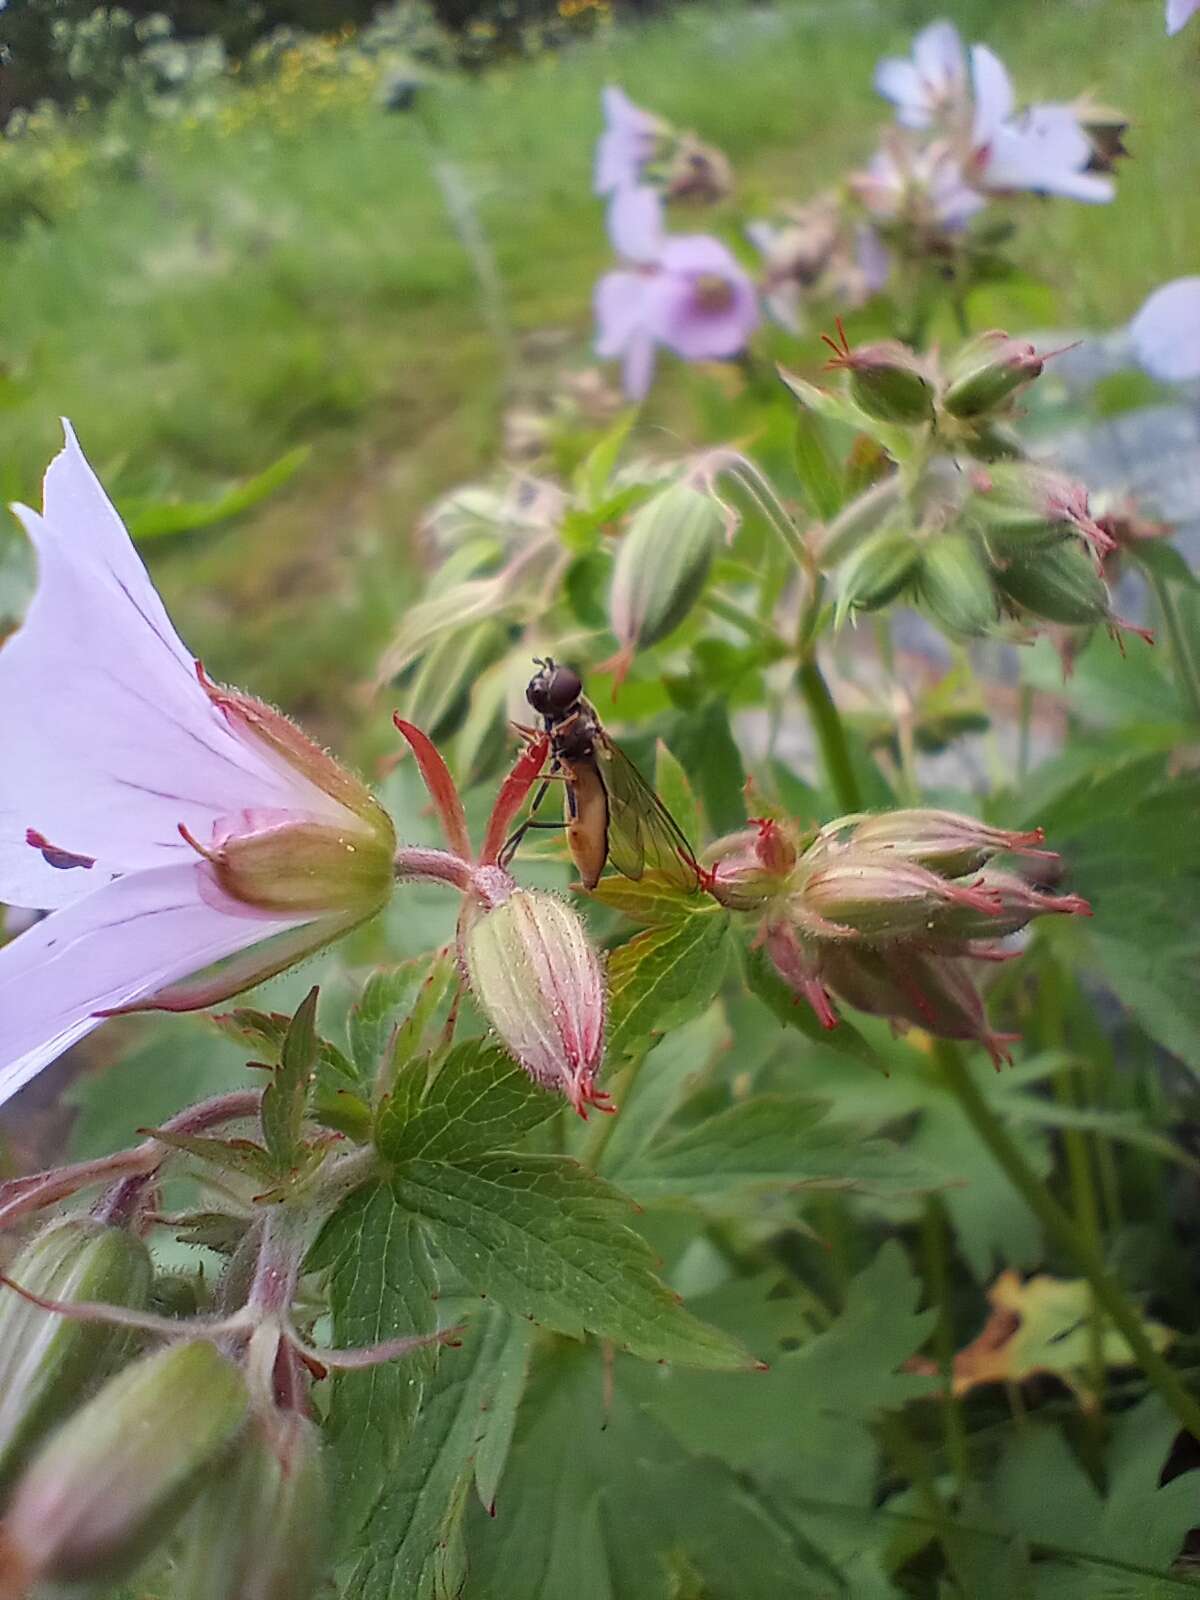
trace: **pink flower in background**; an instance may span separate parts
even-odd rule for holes
[[[959,33],[951,22],[943,20],[930,25],[915,37],[911,59],[887,58],[878,63],[874,81],[877,91],[896,105],[898,120],[906,127],[923,130],[945,122],[966,105],[969,97],[966,53]]]
[[[1164,381],[1179,382],[1200,378],[1200,275],[1179,279],[1160,287],[1145,302],[1130,324],[1130,333],[1137,360],[1153,376]]]
[[[606,126],[597,144],[593,190],[599,195],[607,195],[637,184],[641,179],[643,168],[654,156],[665,126],[659,118],[635,105],[619,87],[607,86],[601,94]]]
[[[851,190],[880,224],[900,222],[947,232],[958,232],[988,201],[967,181],[962,165],[949,145],[941,141],[917,148],[894,137],[886,140],[864,172],[850,176]]]
[[[67,444],[46,472],[43,514],[15,507],[38,553],[38,586],[24,623],[0,650],[0,901],[52,912],[0,949],[0,1104],[112,1011],[139,1008],[192,1009],[226,997],[279,971],[374,913],[390,893],[395,842],[391,821],[361,784],[269,706],[209,682],[178,637],[128,535],[67,426]]]
[[[609,209],[609,232],[614,246],[630,265],[604,275],[596,287],[597,354],[622,361],[624,387],[630,398],[643,399],[651,384],[657,346],[662,345],[687,360],[727,359],[739,353],[760,321],[753,282],[724,244],[706,235],[668,235],[663,228],[661,200],[655,191],[644,187],[620,191]]]
[[[974,45],[971,54],[975,101],[972,163],[979,185],[991,191],[1025,190],[1099,203],[1112,200],[1115,190],[1112,178],[1087,170],[1094,157],[1094,146],[1073,108],[1062,104],[1041,104],[1017,115],[1012,84],[1004,65],[986,46]]]
[[[1182,29],[1200,7],[1200,0],[1167,0],[1166,9],[1166,22],[1168,34],[1173,35]]]

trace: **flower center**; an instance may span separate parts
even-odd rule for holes
[[[734,296],[733,289],[728,280],[715,274],[705,274],[697,277],[694,282],[693,301],[695,309],[703,314],[717,315],[729,310],[732,305]]]

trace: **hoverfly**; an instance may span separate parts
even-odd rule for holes
[[[690,892],[700,886],[704,875],[681,828],[640,773],[606,732],[594,708],[582,693],[582,681],[575,671],[550,659],[534,660],[539,669],[527,685],[526,700],[539,715],[550,746],[550,768],[530,807],[530,817],[516,830],[505,846],[501,862],[508,862],[529,827],[542,826],[532,819],[555,777],[563,778],[565,824],[569,849],[586,889],[595,888],[607,860],[627,878],[639,881],[647,870],[658,873],[673,886]]]

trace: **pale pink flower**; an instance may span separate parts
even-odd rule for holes
[[[1011,80],[1002,62],[986,46],[974,45],[971,55],[975,105],[973,127],[973,168],[977,183],[991,191],[1025,190],[1098,203],[1112,200],[1115,190],[1112,178],[1087,170],[1094,158],[1094,146],[1074,109],[1064,104],[1036,104],[1018,115]]]
[[[893,102],[897,109],[897,120],[907,127],[924,130],[948,121],[968,102],[969,94],[966,52],[959,33],[951,22],[943,20],[932,23],[915,37],[911,58],[886,58],[879,63],[874,80],[877,91]]]
[[[622,360],[625,393],[636,400],[645,397],[652,379],[657,346],[664,346],[687,360],[727,359],[740,353],[760,320],[753,282],[724,244],[706,235],[668,235],[663,227],[661,199],[653,189],[642,187],[620,191],[609,209],[609,231],[613,244],[629,266],[606,274],[596,286],[597,353],[604,358]]]
[[[1173,280],[1150,295],[1130,324],[1130,333],[1138,362],[1152,375],[1162,381],[1177,382],[1200,379],[1200,275]]]
[[[609,85],[601,93],[606,126],[597,143],[595,161],[594,190],[597,195],[609,195],[640,182],[646,165],[654,158],[666,128],[662,120],[639,107],[618,87]]]
[[[176,634],[146,571],[68,426],[65,447],[46,472],[43,514],[15,507],[37,551],[38,586],[24,623],[0,650],[0,901],[52,912],[0,949],[0,1103],[112,1011],[143,1008],[192,1009],[226,997],[290,965],[379,909],[391,888],[394,833],[390,820],[362,786],[271,707],[210,683]]]
[[[1200,0],[1167,0],[1166,9],[1166,22],[1168,34],[1173,35],[1181,30],[1191,18],[1200,8]]]

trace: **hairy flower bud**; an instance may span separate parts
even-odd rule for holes
[[[260,701],[236,691],[219,688],[202,678],[206,692],[240,738],[264,747],[306,781],[311,794],[311,811],[251,809],[223,818],[210,841],[193,839],[181,828],[188,840],[211,864],[218,886],[233,898],[262,911],[282,913],[359,913],[364,920],[385,902],[392,889],[392,860],[396,845],[393,822],[367,789],[282,715]]]
[[[103,1381],[130,1351],[129,1331],[98,1321],[78,1321],[41,1308],[14,1290],[0,1290],[0,1492],[4,1491],[51,1428],[73,1411],[87,1392]],[[14,1283],[29,1294],[57,1302],[98,1302],[140,1309],[147,1304],[153,1268],[147,1247],[128,1230],[86,1217],[71,1217],[53,1223],[29,1242],[6,1270]]]
[[[871,417],[882,422],[915,425],[931,421],[934,413],[934,389],[925,363],[916,353],[898,341],[885,340],[853,348],[833,346],[836,355],[829,365],[847,370],[850,375],[850,392],[861,410]]]
[[[476,916],[464,935],[464,961],[471,988],[482,1010],[508,1051],[537,1082],[562,1092],[580,1116],[586,1117],[589,1103],[603,1106],[608,1097],[593,1086],[604,1048],[605,998],[603,968],[577,912],[549,892],[517,889],[498,907]]]
[[[936,622],[949,633],[966,638],[986,635],[997,622],[999,610],[991,574],[975,539],[968,534],[951,531],[932,540],[923,553],[919,582],[919,597]]]
[[[785,891],[797,859],[796,845],[788,830],[773,819],[767,818],[716,842],[705,854],[705,864],[711,867],[708,890],[719,903],[732,910],[747,911],[760,909]]]
[[[210,1343],[200,1340],[172,1344],[129,1365],[50,1437],[19,1482],[0,1532],[0,1577],[15,1596],[34,1583],[117,1583],[128,1577],[169,1530],[210,1477],[219,1458],[245,1425],[249,1398],[242,1373]]]
[[[964,961],[948,959],[905,945],[878,948],[858,945],[831,947],[821,955],[821,977],[838,996],[860,1011],[911,1024],[942,1038],[974,1040],[984,1045],[997,1067],[1008,1058],[1004,1046],[1014,1036],[996,1035],[989,1027],[982,999]]]
[[[1005,596],[1019,610],[1043,620],[1069,625],[1091,625],[1112,620],[1112,612],[1109,592],[1093,560],[1079,540],[1072,539],[1041,551],[1026,560],[1014,561],[996,569],[995,580]]]
[[[964,512],[983,535],[993,556],[998,560],[1021,559],[1078,534],[1102,554],[1114,548],[1114,541],[1090,514],[1088,492],[1082,484],[1064,474],[1020,461],[998,462],[976,472],[973,479],[974,491]]]
[[[328,1508],[318,1429],[304,1417],[293,1411],[254,1423],[226,1472],[206,1490],[189,1517],[174,1593],[176,1600],[310,1600],[322,1582],[328,1530]]]
[[[999,908],[996,895],[986,890],[948,881],[920,866],[901,860],[890,860],[872,851],[851,848],[817,865],[797,896],[797,912],[825,922],[844,936],[856,935],[871,941],[925,937],[942,924],[950,912],[968,911],[984,915]]]
[[[726,521],[714,496],[680,480],[659,493],[637,511],[620,543],[614,565],[610,598],[610,622],[625,654],[653,645],[671,633],[687,616],[703,590]]]
[[[840,626],[851,609],[871,611],[881,608],[897,596],[916,578],[921,560],[921,548],[907,530],[885,528],[873,534],[854,551],[838,575],[838,596],[834,625]]]
[[[956,943],[1002,938],[1018,932],[1036,917],[1049,914],[1091,916],[1091,906],[1078,895],[1053,895],[1033,886],[1021,875],[988,866],[978,880],[979,887],[994,899],[993,910],[983,912],[964,906],[954,908],[931,934],[935,940],[950,939]]]
[[[974,337],[960,348],[949,365],[943,403],[948,412],[959,419],[974,420],[1003,407],[1019,392],[1039,377],[1044,369],[1044,359],[1031,344],[1014,339],[1001,330],[993,330]]]
[[[945,877],[960,877],[978,871],[998,854],[1013,853],[1043,857],[1052,854],[1034,848],[1045,838],[1042,829],[1018,832],[993,827],[976,818],[944,810],[924,809],[905,809],[868,815],[856,820],[849,842],[858,847],[887,852]]]

